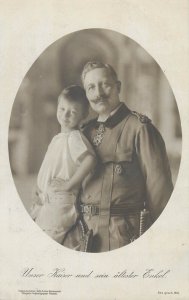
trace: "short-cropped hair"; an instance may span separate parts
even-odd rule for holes
[[[84,112],[85,111],[87,111],[89,107],[89,103],[87,98],[86,95],[85,91],[81,86],[77,85],[71,85],[67,87],[60,93],[60,94],[58,98],[58,105],[62,98],[62,97],[67,99],[68,101],[73,102],[78,102],[82,104]]]
[[[111,65],[102,63],[103,62],[97,61],[90,61],[86,63],[83,69],[81,77],[82,81],[83,85],[84,84],[84,80],[87,73],[92,70],[95,69],[100,68],[104,68],[108,70],[114,80],[116,81],[118,80],[117,75],[115,71]]]

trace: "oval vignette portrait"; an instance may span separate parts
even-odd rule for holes
[[[173,92],[161,68],[146,50],[130,38],[115,31],[103,29],[85,29],[68,34],[51,44],[35,61],[25,76],[18,90],[12,109],[9,127],[9,155],[11,170],[16,188],[26,210],[38,227],[50,238],[65,247],[78,251],[98,253],[114,250],[134,242],[150,228],[158,218],[160,223],[174,188],[180,166],[182,137],[180,117]]]

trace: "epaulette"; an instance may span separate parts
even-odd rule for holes
[[[136,116],[141,123],[151,123],[151,119],[150,119],[145,115],[139,113],[135,111],[131,111],[132,114]]]
[[[80,129],[83,130],[88,127],[91,126],[93,126],[96,122],[97,119],[95,118],[96,119],[92,119],[88,121],[87,122],[80,125]]]

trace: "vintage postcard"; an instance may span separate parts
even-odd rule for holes
[[[189,106],[188,102],[189,50],[189,0],[152,1],[148,0],[105,1],[58,1],[34,1],[0,1],[0,31],[1,35],[0,52],[1,112],[0,151],[1,162],[0,177],[0,234],[1,238],[0,249],[0,300],[23,299],[107,300],[144,299],[174,299],[185,300],[189,298],[189,203],[189,161],[188,157],[189,139]]]

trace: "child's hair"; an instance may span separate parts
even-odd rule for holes
[[[82,104],[82,107],[84,112],[88,112],[89,107],[89,103],[87,98],[86,95],[85,91],[81,86],[77,85],[71,85],[67,87],[60,93],[60,94],[58,98],[58,105],[62,98],[63,97],[70,101],[71,102],[78,102]]]

